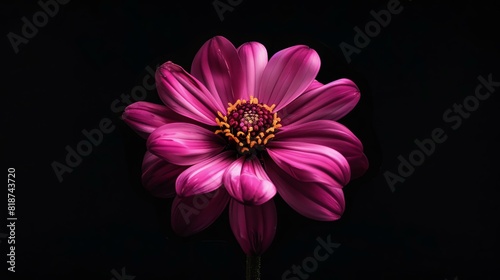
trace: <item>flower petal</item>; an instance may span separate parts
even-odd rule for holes
[[[261,205],[255,205],[251,206],[242,204],[234,200],[231,200],[229,208],[229,215],[231,228],[234,235],[244,252],[248,255],[260,255],[268,249],[274,238],[276,230],[277,220],[277,215],[275,205],[272,199]]]
[[[158,197],[167,198],[175,196],[175,180],[177,176],[183,172],[187,168],[184,166],[180,166],[169,163],[147,151],[144,156],[142,167],[142,184],[151,194]]]
[[[184,116],[208,125],[216,125],[215,117],[222,107],[215,99],[214,95],[199,81],[188,73],[181,67],[169,61],[160,66],[156,72],[156,83],[160,99],[171,109],[177,113]]]
[[[190,167],[180,174],[176,182],[176,191],[179,196],[190,196],[210,192],[218,188],[222,185],[222,177],[228,166],[232,164],[236,158],[234,151],[227,151],[206,160],[200,162]]]
[[[320,59],[315,50],[303,45],[292,46],[278,52],[272,56],[264,70],[260,84],[257,90],[256,96],[259,101],[268,105],[276,104],[275,111],[279,111],[303,93],[308,88],[315,78],[320,68]]]
[[[265,165],[270,177],[275,184],[280,195],[290,207],[302,215],[308,218],[321,221],[333,221],[340,218],[345,208],[345,202],[343,192],[341,186],[334,181],[330,183],[314,182],[304,182],[296,179],[283,170],[270,159],[268,157],[265,161]]]
[[[247,42],[239,47],[237,50],[242,66],[243,70],[246,75],[246,90],[247,96],[243,96],[243,98],[248,99],[250,95],[255,96],[257,88],[260,83],[263,72],[267,64],[268,60],[268,56],[266,48],[261,44],[257,42]]]
[[[171,212],[171,224],[174,231],[177,234],[181,236],[188,236],[200,232],[212,224],[220,215],[228,204],[230,197],[223,187],[208,193],[185,197],[176,197],[173,202]]]
[[[164,105],[156,104],[144,101],[140,101],[131,104],[126,107],[122,115],[122,120],[126,123],[138,134],[145,139],[157,128],[167,123],[178,122],[188,122],[191,120],[174,112]]]
[[[303,182],[315,182],[332,185],[337,185],[341,187],[347,184],[350,178],[350,168],[348,163],[342,154],[328,147],[320,145],[300,142],[282,141],[273,141],[267,144],[267,152],[277,165],[292,177]]]
[[[231,196],[238,201],[244,204],[253,205],[259,205],[271,199],[276,193],[276,189],[275,187],[265,172],[258,158],[255,157],[248,159],[244,157],[240,157],[229,166],[223,176],[223,183],[226,189]]]
[[[351,80],[345,79],[339,79],[323,86],[311,89],[300,96],[288,105],[282,110],[286,110],[287,114],[282,114],[282,124],[299,123],[304,123],[321,119],[338,120],[344,116],[352,110],[358,102],[360,98],[360,93],[358,87]]]
[[[170,123],[162,126],[155,130],[149,137],[147,141],[147,146],[149,151],[159,157],[167,161],[177,165],[192,165],[214,156],[221,152],[224,148],[225,143],[224,140],[213,132],[194,124],[186,123]]]
[[[212,98],[217,101],[217,110],[223,113],[226,111],[229,102],[234,103],[236,99],[241,97],[245,88],[245,76],[236,50],[233,44],[228,40],[221,36],[216,36],[207,41],[200,49],[197,53],[192,63],[191,70],[192,75],[202,82],[212,94]]]
[[[323,84],[316,80],[314,80],[308,87],[305,91],[305,92],[316,89],[317,88],[323,86]]]
[[[315,120],[305,123],[293,123],[289,125],[283,126],[273,139],[273,142],[285,142],[308,143],[325,146],[333,149],[339,152],[345,157],[349,164],[351,171],[351,179],[357,178],[364,174],[368,168],[369,163],[363,152],[363,146],[360,140],[345,126],[335,121],[327,120]]]

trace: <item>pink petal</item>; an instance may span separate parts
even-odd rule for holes
[[[351,172],[351,180],[354,179],[358,178],[365,174],[369,167],[369,163],[368,159],[364,153],[360,154],[357,154],[357,156],[351,156],[346,158],[348,161],[350,166]]]
[[[297,123],[304,123],[316,120],[322,119],[337,120],[341,118],[351,111],[359,101],[360,97],[359,89],[351,80],[345,79],[340,79],[325,85],[309,90],[300,96],[284,108],[288,114],[282,114],[282,124]]]
[[[268,56],[266,48],[261,44],[257,42],[247,42],[239,47],[237,50],[242,66],[243,70],[246,75],[246,90],[247,96],[244,96],[245,99],[248,99],[250,95],[254,96],[260,83],[263,72],[267,64],[268,60]]]
[[[154,196],[165,198],[173,197],[175,194],[175,183],[176,177],[184,171],[188,167],[180,166],[169,163],[147,151],[144,156],[142,167],[142,184]]]
[[[305,91],[306,92],[312,90],[313,90],[322,86],[324,85],[316,80],[314,80],[308,87]]]
[[[316,182],[341,187],[347,184],[350,178],[350,168],[348,163],[342,154],[332,149],[325,146],[314,144],[300,142],[280,141],[273,141],[267,144],[267,152],[277,165],[292,177],[303,182]]]
[[[275,187],[265,172],[258,158],[254,157],[250,159],[246,159],[245,157],[240,157],[229,166],[223,176],[223,183],[226,189],[231,196],[238,201],[244,204],[253,205],[259,205],[265,203],[276,194],[276,189]]]
[[[234,200],[231,200],[229,208],[229,215],[231,228],[234,235],[244,252],[248,255],[260,255],[268,249],[274,238],[276,230],[277,220],[276,208],[273,200],[270,200],[261,205],[255,206],[250,206],[242,204]]]
[[[194,124],[186,123],[170,123],[162,126],[155,130],[149,137],[147,141],[147,146],[149,151],[159,157],[167,161],[177,165],[192,165],[214,156],[221,152],[224,148],[225,142],[222,138],[211,131]]]
[[[276,104],[275,111],[279,111],[303,93],[311,84],[319,71],[320,65],[320,59],[315,50],[303,45],[292,46],[278,52],[272,56],[263,72],[261,81],[256,94],[259,101],[268,105]]]
[[[225,188],[219,188],[209,193],[186,197],[176,197],[173,202],[171,213],[171,224],[174,231],[177,234],[181,236],[188,236],[200,232],[212,224],[220,215],[228,204],[230,197],[224,189]]]
[[[351,170],[351,179],[359,177],[365,173],[368,168],[368,161],[363,152],[363,146],[360,140],[345,126],[337,122],[329,120],[315,120],[305,123],[294,123],[283,126],[273,139],[275,143],[284,142],[307,143],[325,146],[340,152],[344,156],[348,162]]]
[[[199,81],[188,73],[181,67],[169,61],[160,66],[156,72],[156,82],[159,95],[161,100],[172,110],[179,114],[207,125],[216,125],[215,118],[217,114],[217,110],[226,110],[215,98],[213,94]]]
[[[333,221],[340,218],[345,208],[345,202],[343,193],[340,185],[333,181],[329,183],[315,182],[304,182],[292,177],[284,171],[270,159],[268,157],[265,161],[266,169],[270,177],[275,184],[280,195],[290,207],[302,215],[308,218],[321,221]]]
[[[216,101],[218,105],[217,110],[223,113],[226,111],[229,102],[233,103],[242,96],[245,89],[245,76],[236,50],[233,44],[228,40],[221,36],[216,36],[206,42],[197,53],[192,63],[191,70],[192,75],[202,82],[212,94],[212,98]]]
[[[222,177],[228,166],[232,164],[236,158],[236,155],[234,151],[227,151],[200,162],[190,167],[180,174],[176,182],[176,191],[179,196],[190,196],[210,192],[218,188],[222,185]]]
[[[122,120],[126,123],[137,133],[142,137],[146,138],[157,128],[167,123],[176,122],[189,122],[189,119],[177,114],[166,106],[143,101],[139,101],[131,104],[126,107],[122,115]]]

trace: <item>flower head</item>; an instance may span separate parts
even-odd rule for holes
[[[308,218],[324,221],[334,221],[342,215],[345,205],[342,189],[351,179],[361,176],[369,167],[361,142],[349,129],[337,122],[356,105],[360,97],[358,87],[351,81],[343,78],[323,85],[315,79],[320,67],[320,59],[315,50],[303,45],[293,46],[279,51],[269,59],[266,48],[258,42],[248,42],[236,48],[225,37],[217,36],[207,41],[196,54],[189,73],[180,66],[169,61],[160,66],[156,73],[156,82],[159,95],[165,106],[140,101],[128,106],[123,115],[123,120],[147,140],[147,151],[143,164],[143,185],[154,194],[165,197],[177,194],[172,213],[172,224],[178,233],[191,234],[202,230],[215,220],[229,203],[231,229],[246,254],[259,254],[266,250],[274,238],[276,214],[273,198],[277,193],[295,210]],[[204,196],[208,205],[200,210],[193,203]],[[192,215],[197,212],[198,217],[194,223],[186,223],[186,214]]]

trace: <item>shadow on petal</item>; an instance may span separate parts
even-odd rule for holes
[[[224,188],[220,187],[218,189],[209,193],[185,197],[176,197],[173,202],[171,212],[171,221],[172,227],[175,233],[181,236],[187,236],[195,234],[205,229],[213,223],[220,215],[228,204],[230,197],[227,193]]]
[[[248,255],[260,255],[268,249],[272,242],[276,232],[277,220],[277,216],[275,204],[273,200],[270,200],[262,205],[252,206],[244,205],[234,200],[231,200],[229,208],[229,215],[231,228],[235,237],[243,250]]]

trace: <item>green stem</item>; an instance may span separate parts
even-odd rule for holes
[[[246,280],[260,280],[261,278],[260,274],[261,268],[261,257],[259,256],[247,255],[246,260]]]

